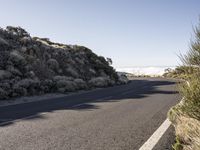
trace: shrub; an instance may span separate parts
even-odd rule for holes
[[[8,42],[4,39],[1,37],[0,38],[0,46],[8,46]]]
[[[0,50],[0,69],[6,69],[4,68],[8,65],[9,55],[10,54],[9,51],[4,51]]]
[[[24,67],[26,64],[27,63],[25,59],[20,53],[16,51],[12,51],[10,54],[9,60],[8,61],[12,63],[9,65],[12,65],[18,68],[20,69],[18,70],[24,71]]]
[[[181,107],[183,111],[193,118],[200,119],[200,85],[200,79],[199,77],[200,73],[195,73],[197,74],[193,74],[191,78],[187,82],[183,83],[179,86],[180,92],[184,97],[185,98],[184,105]]]
[[[0,80],[8,79],[13,75],[11,73],[5,70],[0,70]]]
[[[49,69],[47,65],[44,61],[36,60],[34,64],[33,63],[32,68],[36,76],[41,80],[47,79],[51,79],[55,74],[51,69]]]
[[[0,88],[0,100],[8,98],[8,91],[7,93],[4,89]]]
[[[87,89],[87,85],[86,82],[81,79],[75,79],[74,82],[76,83],[77,87],[79,90],[82,89]]]
[[[57,72],[59,69],[59,62],[58,64],[57,60],[53,59],[49,59],[47,62],[48,67],[53,70]]]
[[[173,146],[173,149],[176,150],[183,150],[183,147],[178,137],[176,137],[176,142]]]
[[[97,78],[92,78],[89,82],[90,86],[95,87],[105,87],[109,85],[109,83],[110,79],[106,77],[95,77]]]
[[[191,42],[191,46],[189,51],[186,55],[182,55],[181,58],[184,64],[188,66],[181,69],[188,74],[187,79],[186,77],[187,82],[184,83],[179,86],[180,90],[180,92],[183,96],[185,98],[185,102],[183,106],[182,105],[182,110],[187,114],[192,117],[198,119],[200,119],[200,76],[200,23],[199,26],[195,28],[195,40]]]
[[[195,40],[191,41],[191,44],[190,49],[187,53],[186,55],[181,55],[180,57],[183,63],[187,65],[189,65],[200,66],[200,23],[199,26],[197,26],[194,30],[195,36]]]
[[[71,76],[75,78],[79,77],[79,75],[77,71],[71,67],[69,67],[65,69],[67,75]]]
[[[6,98],[6,96],[11,97],[44,93],[49,92],[66,92],[78,90],[82,89],[86,89],[89,87],[104,87],[118,83],[123,83],[118,78],[116,71],[110,66],[112,64],[112,60],[109,57],[106,61],[105,57],[99,56],[94,53],[89,49],[83,46],[73,45],[68,45],[57,43],[52,42],[46,38],[31,37],[28,32],[23,29],[19,27],[13,27],[9,26],[6,30],[0,28],[0,81],[1,95]],[[8,83],[10,87],[3,86],[4,83]]]

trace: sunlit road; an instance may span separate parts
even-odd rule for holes
[[[169,80],[156,78],[158,79],[148,78],[150,79],[136,79],[127,85],[117,86],[69,96],[48,100],[10,106],[0,107],[0,150],[138,150],[144,143],[164,121],[169,108],[177,103],[181,99],[175,88],[175,82]],[[155,147],[154,150],[161,150],[170,149],[173,139],[173,128],[169,128]]]

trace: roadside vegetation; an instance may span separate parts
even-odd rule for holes
[[[97,55],[87,48],[83,46],[73,45],[69,45],[51,42],[48,38],[31,37],[30,34],[20,27],[13,27],[9,26],[5,29],[0,28],[0,100],[9,99],[15,97],[37,95],[48,93],[66,93],[81,90],[86,90],[94,88],[113,86],[120,84],[124,84],[128,82],[127,77],[120,77],[111,65],[113,61],[109,58],[105,59],[104,57]]]
[[[183,98],[181,102],[170,110],[168,115],[170,119],[175,127],[177,139],[178,139],[176,143],[173,147],[176,150],[200,150],[200,24],[194,29],[195,35],[195,39],[191,41],[191,45],[189,50],[185,55],[181,55],[180,59],[182,60],[183,64],[183,66],[178,67],[174,70],[168,70],[164,75],[165,77],[169,77],[182,79],[185,81],[178,85],[180,93],[181,94]]]
[[[187,80],[193,77],[193,73],[194,74],[200,71],[200,68],[198,67],[183,65],[184,66],[179,66],[174,69],[170,69],[170,68],[165,70],[165,74],[164,72],[163,76],[169,78],[174,78]]]

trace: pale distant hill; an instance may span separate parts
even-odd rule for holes
[[[173,66],[160,66],[158,67],[154,66],[150,66],[148,67],[131,67],[117,68],[117,71],[121,72],[125,72],[133,74],[137,76],[141,75],[156,76],[160,76],[164,74],[166,69],[171,68],[171,69],[175,69],[175,67]]]

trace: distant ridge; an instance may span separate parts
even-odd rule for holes
[[[116,69],[117,71],[121,72],[125,72],[130,73],[136,75],[143,75],[158,76],[156,75],[160,76],[164,74],[165,73],[165,69],[172,68],[170,69],[175,69],[175,66],[143,66],[141,67],[120,67]]]

